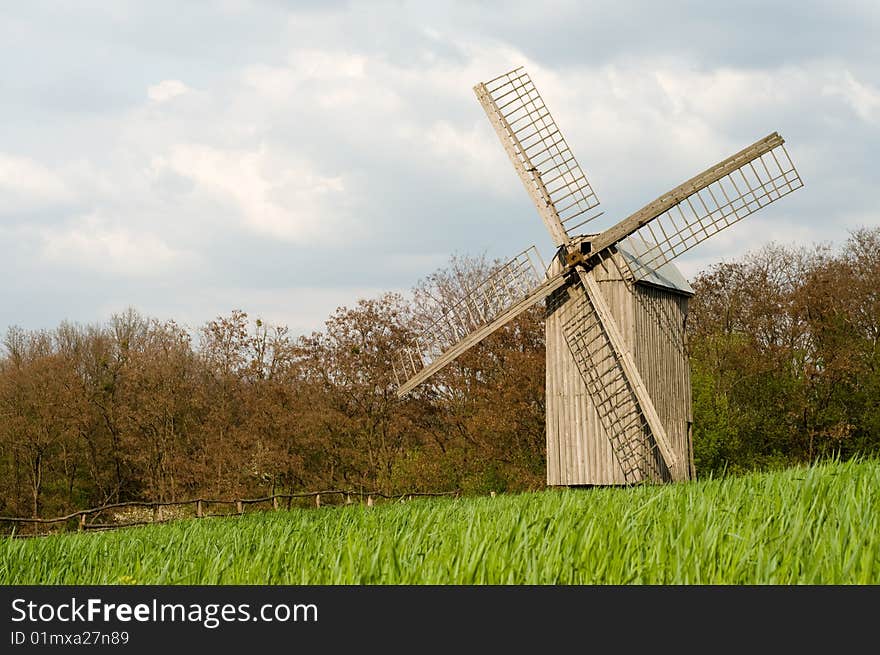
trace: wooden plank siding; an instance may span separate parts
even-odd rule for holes
[[[666,429],[668,438],[678,457],[678,477],[685,480],[691,478],[690,461],[691,450],[689,425],[692,421],[691,385],[689,363],[686,353],[684,325],[687,312],[688,297],[684,295],[645,285],[635,284],[634,291],[640,298],[634,298],[635,316],[634,335],[634,357],[662,422]],[[673,321],[681,330],[674,335],[671,330]],[[670,320],[661,322],[658,318],[662,312]]]
[[[626,270],[621,259],[619,268],[609,263],[593,269],[594,276],[642,376],[678,461],[677,478],[691,479],[691,449],[689,424],[692,420],[689,365],[684,344],[684,320],[686,315],[688,296],[680,292],[638,284],[628,284],[620,277],[619,270]],[[548,297],[546,319],[546,414],[547,484],[558,486],[601,485],[624,485],[626,481],[563,334],[562,325],[570,315],[574,304],[568,287],[563,287]],[[550,270],[551,275],[562,269],[555,259]],[[682,326],[682,330],[674,333],[669,324]],[[662,311],[666,320],[658,321],[657,314]]]

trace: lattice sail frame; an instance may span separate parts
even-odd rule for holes
[[[536,248],[531,246],[501,266],[489,277],[473,289],[468,290],[449,307],[442,310],[441,316],[400,352],[393,362],[394,373],[398,387],[406,388],[406,383],[430,366],[464,339],[490,324],[500,316],[527,298],[547,282],[546,267]]]
[[[769,149],[750,159],[737,168],[704,186],[695,185],[697,189],[624,238],[623,243],[636,238],[647,245],[636,259],[626,258],[636,280],[644,277],[715,234],[784,196],[802,187],[803,182],[785,148],[783,139],[775,134],[767,137]]]
[[[521,67],[476,86],[474,90],[528,192],[545,222],[557,246],[568,243],[570,232],[597,217],[601,213],[583,218],[588,213],[599,205],[599,200],[528,74]]]

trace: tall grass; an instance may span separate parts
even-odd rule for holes
[[[512,584],[653,583],[880,583],[880,461],[856,461],[679,485],[622,489],[570,489],[492,498],[432,499],[373,507],[355,506],[247,515],[229,519],[196,520],[97,534],[73,534],[31,539],[6,539],[0,542],[0,584],[98,584],[128,582],[160,584],[385,584],[408,583]]]

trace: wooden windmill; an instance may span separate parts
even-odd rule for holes
[[[691,394],[684,325],[691,288],[671,262],[676,257],[730,225],[803,185],[778,133],[773,133],[681,184],[602,233],[574,236],[574,231],[596,218],[599,201],[527,73],[521,67],[473,88],[558,250],[547,268],[533,246],[512,259],[441,312],[436,321],[401,352],[394,367],[401,397],[474,345],[536,303],[546,299],[546,395],[547,481],[550,485],[625,484],[684,480],[692,477]]]

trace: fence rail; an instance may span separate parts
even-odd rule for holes
[[[294,499],[314,498],[315,507],[321,507],[321,497],[343,497],[345,505],[353,504],[352,497],[358,498],[369,506],[374,505],[374,499],[393,500],[400,501],[418,497],[427,497],[460,496],[461,490],[439,492],[410,492],[390,495],[378,491],[368,492],[340,489],[331,489],[321,491],[272,494],[264,497],[231,499],[201,498],[178,501],[131,501],[109,504],[98,507],[79,510],[66,515],[52,518],[0,516],[0,524],[29,525],[36,527],[42,525],[49,525],[77,520],[77,531],[104,530],[167,522],[184,518],[198,518],[225,517],[244,514],[244,507],[264,503],[271,503],[273,510],[279,510],[283,501],[289,511]],[[107,523],[87,520],[104,512],[132,508],[152,509],[152,518],[148,520],[138,520]],[[183,507],[195,506],[195,515],[186,517],[174,516],[162,516],[162,508]],[[204,510],[209,505],[227,505],[236,507],[234,513],[209,513]],[[15,534],[15,536],[38,536],[36,529],[32,535]]]

